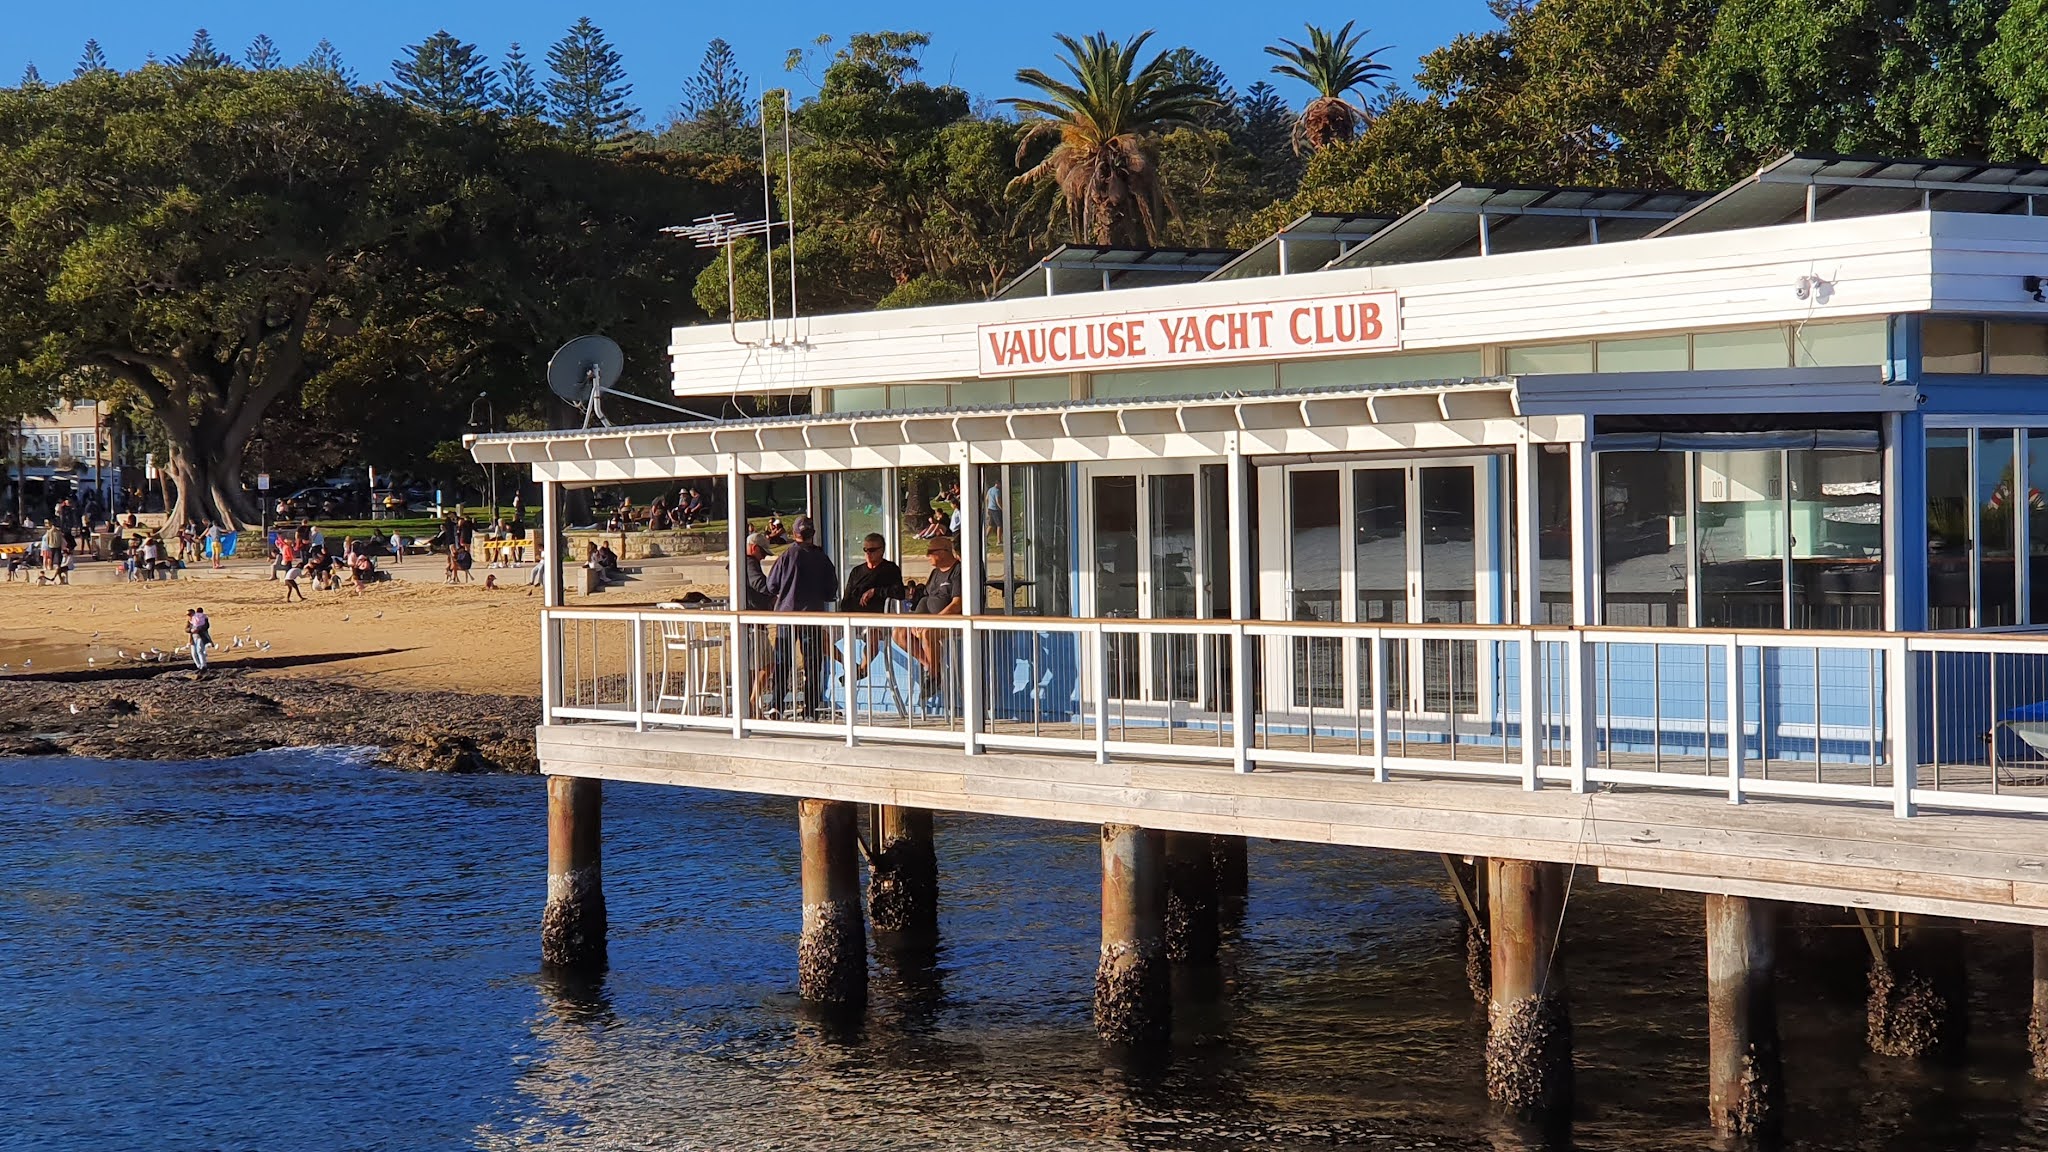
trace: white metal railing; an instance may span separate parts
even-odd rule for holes
[[[997,748],[1110,760],[1130,758],[1361,770],[1374,776],[1493,777],[1533,789],[1555,782],[1579,791],[1610,784],[1713,792],[1739,803],[1748,795],[1886,803],[1904,817],[1920,806],[2048,814],[2048,637],[2017,634],[1909,634],[1038,618],[557,609],[544,613],[546,722],[694,728],[726,732],[954,746],[968,756]]]

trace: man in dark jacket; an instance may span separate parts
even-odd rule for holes
[[[835,564],[815,542],[816,527],[808,516],[799,516],[790,528],[795,542],[782,553],[768,575],[768,589],[775,601],[774,610],[780,612],[828,612],[839,583]],[[807,624],[779,627],[771,708],[778,706],[785,696],[791,672],[791,640],[802,654],[804,670],[801,717],[806,720],[818,720],[827,674],[824,667],[825,635],[822,626]]]
[[[884,613],[890,601],[901,601],[905,592],[900,566],[885,557],[886,540],[878,533],[870,533],[863,540],[863,562],[853,566],[848,575],[839,603],[839,611],[849,613]],[[864,656],[856,664],[852,680],[857,683],[865,679],[870,664],[887,641],[888,631],[882,628],[866,629]]]

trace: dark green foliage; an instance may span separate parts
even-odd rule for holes
[[[231,67],[233,62],[217,49],[208,31],[204,27],[195,31],[189,50],[183,55],[172,59],[173,66],[188,71],[202,71],[212,69]]]
[[[282,66],[282,58],[274,42],[266,34],[259,34],[250,44],[244,55],[244,65],[252,71],[269,71]]]
[[[443,28],[407,50],[408,54],[393,62],[390,89],[411,106],[442,115],[480,112],[490,103],[495,75],[475,45],[463,42]]]
[[[86,43],[79,62],[74,69],[74,77],[81,77],[94,73],[111,71],[102,48],[96,39],[89,39]]]
[[[355,73],[344,64],[338,51],[329,39],[322,38],[304,63],[299,66],[302,71],[322,76],[334,83],[345,86],[353,86],[356,79]]]
[[[492,94],[496,104],[509,118],[539,121],[546,113],[546,98],[518,42],[512,42],[498,70],[499,83]]]
[[[626,140],[639,110],[628,103],[633,87],[628,83],[620,54],[609,44],[602,31],[587,18],[580,18],[550,50],[547,58],[553,77],[546,85],[556,120],[568,140],[587,150],[618,146]]]
[[[749,83],[730,44],[721,38],[710,41],[696,74],[684,83],[679,116],[662,132],[661,146],[738,155],[755,155],[757,142],[756,126],[749,94]]]

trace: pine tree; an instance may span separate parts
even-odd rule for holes
[[[1238,97],[1220,66],[1210,58],[1183,45],[1168,54],[1173,82],[1197,86],[1213,102],[1193,113],[1191,119],[1199,127],[1233,132],[1239,127]]]
[[[30,62],[26,67],[18,86],[21,91],[28,92],[44,91],[47,86],[33,62]]]
[[[306,72],[327,77],[342,85],[351,86],[355,83],[355,73],[345,65],[338,51],[329,39],[322,38],[307,59],[299,68]]]
[[[410,104],[442,115],[481,111],[491,100],[494,77],[485,57],[471,44],[465,44],[443,28],[419,44],[408,47],[411,56],[392,62],[394,81],[388,86]]]
[[[619,53],[609,45],[601,30],[584,16],[549,50],[548,63],[555,78],[546,83],[557,121],[571,141],[589,150],[620,143],[627,134],[639,110],[626,103],[631,92]]]
[[[281,67],[282,63],[281,55],[273,41],[265,34],[258,34],[245,52],[244,62],[251,71],[269,71]]]
[[[499,107],[509,116],[515,119],[540,120],[546,111],[545,95],[541,89],[519,43],[513,41],[504,57],[499,73],[501,82],[494,91],[493,95]]]
[[[738,66],[736,55],[728,42],[720,38],[709,43],[696,75],[683,83],[682,117],[684,141],[690,146],[708,151],[749,153],[754,122],[748,95],[748,79]]]
[[[103,50],[96,39],[89,39],[85,44],[81,58],[74,70],[74,77],[81,77],[94,73],[111,71]]]
[[[208,31],[201,27],[195,33],[187,53],[170,61],[173,66],[190,71],[198,71],[231,66],[232,61],[217,49]]]
[[[1238,101],[1239,127],[1233,133],[1234,141],[1249,154],[1257,164],[1259,187],[1265,194],[1276,198],[1292,196],[1301,177],[1301,159],[1292,145],[1294,114],[1270,83],[1260,81],[1253,84]]]

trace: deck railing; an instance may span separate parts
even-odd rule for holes
[[[1041,618],[1006,616],[953,617],[560,609],[544,613],[545,722],[712,729],[738,739],[761,733],[946,746],[972,756],[992,749],[1121,760],[1201,762],[1248,772],[1267,765],[1347,770],[1392,777],[1491,777],[1533,788],[1656,787],[1748,796],[1884,803],[1905,817],[1921,806],[2048,814],[2048,638],[2025,634],[1912,634]]]

